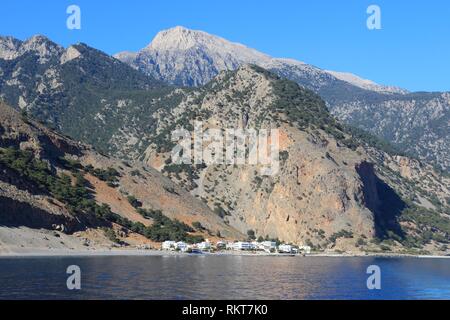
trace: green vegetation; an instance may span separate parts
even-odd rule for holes
[[[335,120],[329,113],[324,101],[316,94],[309,90],[302,88],[295,82],[284,79],[280,79],[274,82],[274,92],[278,98],[274,104],[274,110],[287,116],[288,121],[291,125],[295,125],[301,129],[305,129],[310,128],[323,130],[348,147],[354,150],[361,144],[367,144],[392,155],[400,155],[412,157],[404,152],[404,148],[395,145],[354,126],[344,125]]]
[[[103,169],[97,168],[92,167],[94,166],[89,165],[85,167],[85,171],[93,175],[99,179],[103,181],[108,183],[109,187],[110,186],[116,187],[118,183],[118,177],[120,177],[119,173],[116,169],[112,168]]]
[[[450,219],[432,210],[427,209],[409,204],[406,209],[403,210],[399,220],[402,222],[411,222],[415,225],[417,229],[409,229],[405,228],[405,231],[409,231],[407,236],[400,240],[404,246],[411,248],[420,248],[433,240],[440,243],[450,243]]]
[[[309,90],[302,88],[295,82],[283,79],[279,79],[273,82],[274,93],[278,97],[273,106],[273,109],[287,116],[291,124],[296,124],[299,128],[304,129],[312,126],[316,128],[322,128],[331,132],[334,133],[338,125],[328,112],[326,105],[320,97]]]
[[[90,197],[89,191],[85,188],[86,180],[80,175],[76,175],[75,185],[72,185],[72,180],[70,176],[64,174],[58,175],[52,173],[50,169],[50,165],[46,162],[36,159],[31,151],[22,151],[11,147],[6,149],[0,150],[0,163],[12,170],[28,181],[43,193],[50,194],[58,200],[67,204],[68,209],[73,213],[77,213],[96,212],[95,202]]]
[[[160,210],[147,210],[139,208],[137,210],[139,214],[146,218],[149,218],[153,220],[153,224],[148,227],[142,226],[137,232],[141,234],[154,241],[162,242],[168,240],[180,241],[184,241],[188,243],[192,243],[199,242],[203,241],[203,237],[191,235],[187,233],[194,232],[192,228],[184,223],[177,220],[172,220],[164,215]]]
[[[230,214],[226,211],[226,210],[221,207],[220,203],[215,203],[214,212],[216,214],[221,218],[223,219],[226,216]]]
[[[249,240],[254,240],[256,239],[255,232],[254,230],[249,230],[248,229],[247,234]]]
[[[118,239],[114,230],[110,228],[104,228],[102,229],[105,235],[108,239],[114,243],[118,243],[122,242]]]
[[[275,242],[277,246],[281,244],[283,242],[278,238],[270,238],[267,234],[264,239],[264,241],[270,241]]]
[[[187,178],[187,180],[190,184],[191,185],[186,187],[193,189],[197,187],[195,180],[199,179],[199,173],[198,175],[199,170],[206,167],[204,164],[200,165],[179,164],[175,164],[171,163],[171,164],[166,165],[162,171],[164,173],[166,173],[170,175],[174,175],[178,180],[182,180],[181,174],[185,174]]]
[[[142,175],[140,171],[136,169],[137,170],[133,170],[130,172],[131,176],[143,177],[142,176]]]
[[[131,195],[130,194],[127,198],[128,202],[135,208],[139,208],[142,207],[142,203],[133,196]]]
[[[58,159],[60,163],[64,168],[73,172],[77,172],[78,170],[83,169],[83,167],[79,161],[69,158],[61,157]]]
[[[350,231],[345,230],[341,230],[341,231],[334,233],[329,237],[329,240],[331,243],[335,243],[338,238],[353,238],[353,233]]]
[[[191,227],[177,220],[172,220],[163,215],[161,211],[157,211],[137,209],[140,214],[155,221],[151,227],[145,227],[142,223],[134,222],[117,214],[112,212],[109,206],[104,204],[98,205],[93,198],[90,192],[86,186],[87,182],[81,172],[75,172],[72,179],[69,175],[62,174],[58,175],[51,170],[48,163],[35,158],[32,152],[26,151],[22,151],[11,147],[6,149],[0,149],[0,166],[4,166],[18,174],[21,178],[25,179],[31,184],[30,187],[34,187],[43,193],[49,195],[66,204],[69,211],[73,214],[81,218],[95,218],[103,222],[104,225],[115,223],[134,232],[141,234],[155,241],[176,240],[182,240],[188,242],[193,242],[202,241],[202,237],[187,234],[194,231]],[[98,173],[106,173],[106,179],[111,179],[111,177],[116,177],[115,171],[111,170],[104,171],[95,171]],[[107,236],[111,239],[116,239],[112,235],[111,231],[107,231]],[[93,222],[95,219],[85,219]],[[87,170],[94,172],[92,168]]]
[[[345,131],[352,136],[351,137],[342,141],[346,146],[354,150],[362,143],[365,143],[370,146],[374,147],[391,155],[396,155],[407,156],[413,159],[413,156],[405,152],[403,148],[387,141],[368,132],[353,126],[345,125]]]
[[[192,223],[192,225],[195,229],[200,231],[205,230],[205,229],[201,223],[202,222],[196,221]]]
[[[358,247],[360,246],[364,246],[368,244],[367,243],[364,239],[360,238],[359,238],[356,243],[355,245]]]
[[[0,164],[1,164],[14,171],[21,177],[25,179],[33,186],[43,193],[49,195],[66,204],[67,209],[73,214],[92,222],[94,220],[88,217],[94,217],[103,221],[103,222],[116,223],[128,228],[133,224],[130,221],[112,212],[108,205],[98,205],[93,198],[90,191],[86,187],[87,182],[80,172],[74,174],[75,181],[73,182],[70,176],[63,174],[58,175],[52,172],[49,164],[41,160],[36,159],[31,151],[22,151],[11,147],[6,149],[0,149]]]
[[[281,162],[284,163],[288,160],[289,156],[289,152],[285,150],[284,150],[279,153],[279,157]]]
[[[21,116],[22,121],[28,124],[29,122],[29,116],[27,111],[25,110],[21,110],[20,114]]]

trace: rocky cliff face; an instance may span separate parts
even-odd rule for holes
[[[341,230],[347,230],[356,236],[364,234],[369,237],[374,235],[374,221],[370,210],[361,205],[363,194],[363,184],[354,168],[363,158],[329,145],[320,133],[303,132],[273,119],[274,113],[273,106],[277,104],[273,89],[273,79],[249,66],[245,66],[230,77],[224,74],[220,76],[210,85],[213,91],[207,93],[198,104],[182,104],[172,111],[168,124],[176,123],[180,115],[191,114],[199,114],[204,124],[204,130],[209,129],[243,128],[241,118],[244,113],[248,115],[247,128],[279,128],[281,137],[281,153],[284,157],[280,172],[274,176],[262,177],[258,166],[211,165],[197,171],[198,179],[190,181],[184,177],[179,180],[169,169],[162,169],[176,181],[192,188],[192,192],[223,216],[226,222],[245,233],[249,230],[254,230],[257,236],[278,238],[295,243],[318,242],[319,229],[321,236],[326,237]],[[147,152],[147,161],[156,167],[161,154],[155,152],[152,146]],[[241,100],[239,96],[245,96],[245,106]],[[161,123],[161,132],[166,130]],[[345,158],[347,165],[341,164]]]
[[[164,110],[154,115],[158,126],[154,134],[165,136],[148,147],[145,160],[151,165],[158,168],[173,180],[191,190],[192,194],[200,198],[229,224],[244,233],[252,229],[257,236],[275,238],[294,243],[311,243],[322,248],[347,249],[371,239],[401,232],[398,216],[406,205],[400,192],[405,179],[409,179],[405,163],[403,169],[394,165],[398,161],[380,150],[372,150],[364,141],[359,141],[360,146],[356,151],[350,147],[348,141],[354,138],[330,117],[324,104],[313,95],[254,66],[243,66],[234,73],[222,73],[204,89],[187,96],[179,105],[168,112]],[[280,132],[280,172],[274,176],[262,176],[258,165],[175,165],[170,162],[170,152],[160,146],[170,145],[170,132],[181,126],[192,124],[194,120],[203,122],[203,130],[237,128],[245,129],[254,128],[263,129],[278,128]],[[448,181],[434,180],[432,167],[422,171],[437,189],[436,193],[443,202],[448,192]],[[387,169],[404,175],[396,181],[390,179]],[[246,121],[242,121],[244,114]]]

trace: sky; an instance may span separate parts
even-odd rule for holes
[[[56,0],[2,0],[0,7],[0,35],[9,35],[23,40],[35,34],[42,34],[64,46],[81,42],[111,54],[123,51],[136,51],[146,46],[158,31],[180,25],[188,28],[202,30],[251,47],[275,57],[293,58],[329,70],[350,72],[382,84],[399,86],[412,91],[450,91],[450,1],[444,0],[370,0],[347,0],[343,1],[327,0],[220,0]],[[66,12],[68,5],[78,5],[81,11],[81,30],[69,30],[65,23],[69,16]],[[371,5],[377,5],[381,11],[381,29],[369,30],[366,23],[369,16],[366,9]]]

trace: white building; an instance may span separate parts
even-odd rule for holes
[[[234,243],[232,242],[227,242],[226,245],[226,250],[234,250]]]
[[[269,252],[276,251],[277,247],[277,245],[275,241],[264,241],[260,243],[260,245],[264,251]]]
[[[306,254],[310,254],[311,252],[311,247],[309,246],[303,245],[305,246],[299,246],[299,250],[305,253]]]
[[[181,252],[186,252],[188,249],[188,245],[184,242],[180,241],[176,243],[175,244],[175,249],[178,250],[183,251]]]
[[[286,244],[282,244],[278,246],[278,252],[283,253],[292,253],[293,251],[293,246]]]
[[[211,245],[209,241],[204,241],[206,242],[202,242],[198,244],[197,243],[197,248],[201,250],[209,250],[211,249]]]
[[[175,250],[176,246],[176,242],[174,241],[164,241],[162,244],[162,249],[165,250]]]
[[[252,250],[263,250],[262,244],[260,242],[254,241],[252,243],[251,241],[251,246]]]
[[[236,250],[252,250],[252,244],[248,242],[235,242],[233,245],[233,249]]]

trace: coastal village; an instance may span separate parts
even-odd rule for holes
[[[182,241],[164,241],[161,246],[161,250],[166,251],[175,251],[195,254],[228,252],[226,251],[259,253],[272,254],[295,255],[305,255],[311,253],[311,247],[306,245],[278,244],[274,241],[260,241],[262,242],[254,241],[250,242],[240,241],[235,242],[227,241],[218,241],[214,244],[208,240],[194,244],[188,244]]]

